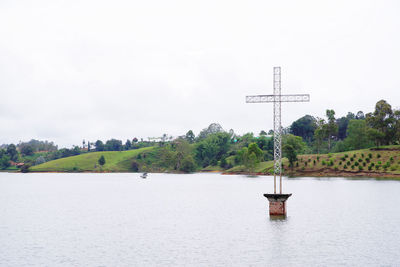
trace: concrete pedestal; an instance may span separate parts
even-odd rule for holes
[[[287,199],[293,194],[264,194],[264,195],[269,201],[269,214],[273,216],[285,216],[286,214],[286,203]]]

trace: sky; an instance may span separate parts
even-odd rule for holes
[[[93,142],[97,140],[158,137],[164,134],[179,136],[192,129],[196,135],[211,123],[219,123],[226,130],[232,129],[238,134],[273,129],[273,104],[245,104],[245,95],[273,94],[273,66],[282,66],[282,94],[309,93],[312,100],[308,103],[282,103],[282,126],[287,127],[295,120],[307,114],[323,118],[327,109],[334,109],[337,117],[361,110],[366,113],[373,111],[376,102],[384,98],[395,109],[400,107],[400,1],[389,1],[325,1],[321,0],[285,1],[233,1],[211,0],[194,1],[70,0],[66,1],[52,0],[0,0],[0,143],[16,143],[33,139],[55,141],[61,148],[81,144],[83,139]]]

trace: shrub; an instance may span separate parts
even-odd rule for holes
[[[21,168],[21,172],[24,173],[25,173],[29,172],[29,168],[32,166],[29,164],[24,164]]]
[[[351,165],[351,162],[349,161],[348,160],[346,164],[349,166]]]
[[[368,167],[369,172],[370,171],[372,170],[372,166],[370,164]]]
[[[390,157],[390,161],[393,162],[394,161],[393,157]]]
[[[389,169],[392,171],[398,170],[397,169],[397,167],[395,166],[393,166]]]
[[[359,166],[359,162],[355,162],[354,164],[355,166]]]
[[[350,161],[354,161],[354,158],[352,157],[351,156]]]
[[[329,166],[333,166],[334,164],[333,160],[330,160],[329,165]]]
[[[355,166],[353,165],[352,164],[351,169],[353,169],[354,171]]]
[[[361,164],[365,167],[366,166],[366,162],[364,162]]]
[[[316,163],[316,161],[314,159],[313,162],[314,166]]]
[[[348,154],[345,154],[344,157],[347,158],[348,158]]]
[[[304,171],[305,169],[304,165],[301,169],[302,170]]]
[[[339,165],[342,165],[342,161],[341,162],[340,160]]]
[[[320,158],[318,155],[317,158],[318,163]]]
[[[353,158],[356,158],[356,154],[353,154]]]
[[[371,160],[372,157],[372,154],[370,153],[369,152],[368,156]]]
[[[346,169],[347,169],[347,165],[344,165],[343,168]]]
[[[380,161],[378,161],[378,164],[381,165],[383,163]]]
[[[336,165],[334,168],[335,171],[338,171],[338,167]]]
[[[366,162],[369,163],[370,162],[370,158],[366,158]]]
[[[364,158],[364,154],[362,152],[361,157]]]
[[[381,156],[378,152],[377,157],[378,158],[382,157]]]
[[[136,161],[132,161],[131,166],[132,171],[134,172],[138,172],[139,170],[139,165]]]
[[[304,162],[304,165],[307,166],[307,162]]]
[[[311,162],[311,158],[308,158],[308,162]]]
[[[362,168],[364,167],[360,166],[358,167],[359,171],[362,171],[364,169]]]
[[[358,160],[358,162],[362,162],[363,161],[360,157]]]
[[[323,165],[327,164],[326,163],[323,159],[322,164]]]
[[[376,165],[372,162],[371,165],[372,167]]]
[[[375,169],[378,170],[379,170],[380,166],[381,165],[375,165]]]

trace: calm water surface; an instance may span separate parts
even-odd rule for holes
[[[215,174],[176,175],[172,174],[149,174],[148,179],[141,179],[138,174],[14,174],[0,173],[0,266],[260,266],[400,266],[400,181],[350,180],[338,178],[315,179],[311,178],[284,179],[284,192],[294,193],[288,201],[288,216],[286,220],[270,220],[268,213],[268,201],[261,194],[272,191],[273,181],[271,177],[226,176]]]

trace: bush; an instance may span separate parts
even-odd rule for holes
[[[377,157],[378,158],[382,157],[381,156],[378,152]]]
[[[356,158],[356,154],[353,154],[353,158]]]
[[[308,162],[311,162],[311,158],[308,158]]]
[[[350,161],[354,161],[354,158],[352,157],[351,156]]]
[[[390,161],[393,162],[394,161],[393,157],[390,157]]]
[[[366,162],[364,162],[361,164],[365,167],[366,166]]]
[[[351,169],[353,169],[354,171],[355,166],[353,165],[352,164]]]
[[[195,162],[193,158],[194,157],[188,156],[184,158],[183,157],[182,163],[180,169],[182,171],[187,173],[195,171],[196,167]]]
[[[370,158],[366,158],[366,162],[369,163],[370,162]]]
[[[348,160],[346,164],[349,166],[351,165],[351,162],[349,161]]]
[[[316,163],[316,161],[314,159],[313,162],[314,166]]]
[[[305,169],[304,165],[301,169],[302,170],[304,171]]]
[[[344,165],[343,168],[346,169],[347,169],[347,165]]]
[[[322,164],[322,165],[326,165],[326,163],[323,159]]]
[[[381,165],[383,163],[380,161],[378,161],[378,164]]]
[[[338,167],[336,165],[334,168],[335,171],[338,171]]]
[[[373,154],[369,153],[368,156],[371,160],[372,159],[372,155]]]
[[[299,163],[297,161],[296,163],[296,167],[299,167]]]
[[[347,158],[348,158],[348,154],[345,154],[344,157]]]
[[[132,161],[131,166],[132,171],[134,172],[138,172],[139,170],[139,165],[136,161]]]
[[[362,162],[363,161],[360,157],[358,160],[358,162]]]
[[[364,167],[360,166],[358,167],[359,171],[362,171],[364,169],[362,168]]]
[[[364,158],[364,154],[362,152],[361,157]]]
[[[371,165],[372,167],[376,165],[372,162]]]
[[[318,163],[320,158],[318,155],[317,158]]]
[[[397,169],[397,167],[395,166],[393,166],[389,169],[392,171],[396,171]]]
[[[307,162],[304,162],[304,165],[307,166]]]
[[[339,165],[342,165],[342,161],[341,162],[340,160]]]
[[[354,164],[355,166],[359,166],[359,162],[355,162]]]
[[[24,164],[21,168],[21,172],[24,173],[25,173],[29,172],[29,168],[32,166],[29,164]]]
[[[375,169],[378,170],[379,170],[380,166],[381,165],[375,165]]]
[[[370,171],[372,170],[372,166],[370,164],[368,167],[369,172]]]

